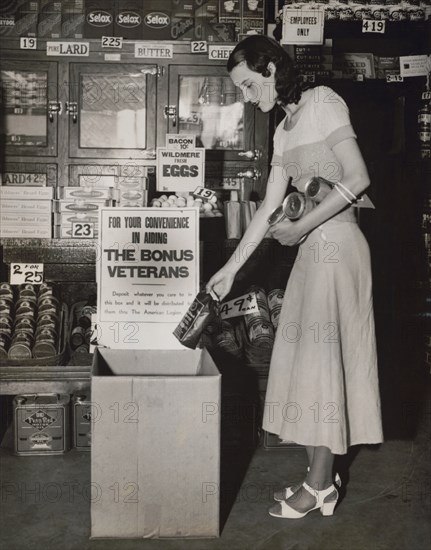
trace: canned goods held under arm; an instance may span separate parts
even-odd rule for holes
[[[277,207],[271,214],[268,219],[268,224],[271,226],[287,218],[291,221],[297,220],[310,211],[313,207],[313,201],[300,192],[292,192],[287,195],[281,206]]]

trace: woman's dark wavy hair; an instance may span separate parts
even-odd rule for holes
[[[304,88],[301,75],[295,67],[293,60],[280,44],[271,38],[263,35],[250,35],[237,44],[231,53],[227,63],[228,72],[245,60],[249,69],[259,73],[266,77],[270,75],[268,68],[269,62],[273,62],[276,68],[275,77],[275,88],[278,95],[278,100],[284,105],[291,103],[298,103],[301,97]]]

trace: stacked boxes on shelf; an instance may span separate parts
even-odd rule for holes
[[[101,206],[113,206],[112,188],[74,187],[64,187],[58,189],[59,199],[55,202],[54,225],[54,238],[60,238],[85,237],[91,234],[95,239],[98,235],[98,211]],[[92,232],[88,231],[91,226]]]
[[[332,40],[327,38],[323,46],[307,45],[295,46],[295,61],[305,79],[314,82],[315,78],[328,78],[341,77],[341,74],[337,74],[333,69]]]
[[[70,38],[74,39],[87,38],[100,38],[104,36],[114,36],[132,40],[203,40],[211,42],[236,41],[240,34],[255,33],[263,34],[264,28],[265,0],[65,0],[61,2],[57,0],[16,0],[7,3],[0,12],[0,36],[11,37],[29,36],[47,39]]]
[[[52,238],[52,225],[51,221],[53,192],[53,187],[3,186],[0,189],[1,208],[0,219],[1,224],[0,231],[0,237],[19,238]]]

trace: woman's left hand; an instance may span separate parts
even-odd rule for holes
[[[283,245],[288,246],[293,246],[297,244],[305,234],[302,230],[299,222],[297,221],[293,222],[287,219],[286,219],[272,226],[269,230],[270,234]]]

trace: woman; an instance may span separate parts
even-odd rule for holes
[[[332,515],[338,496],[332,475],[334,454],[345,454],[350,445],[381,443],[382,435],[375,341],[370,260],[368,245],[356,222],[353,205],[369,184],[369,177],[352,128],[346,103],[332,89],[322,86],[305,90],[287,52],[276,42],[268,37],[253,35],[240,42],[231,53],[227,66],[231,79],[243,92],[244,98],[266,113],[279,104],[287,114],[275,131],[272,165],[264,200],[231,258],[208,282],[207,291],[214,289],[222,299],[229,293],[236,274],[246,260],[251,246],[257,246],[268,231],[283,245],[292,246],[301,242],[297,259],[289,277],[272,355],[262,428],[306,447],[309,465],[304,483],[275,492],[274,498],[279,502],[268,511],[274,517],[299,518],[317,508],[325,515]],[[293,184],[302,192],[308,179],[317,175],[338,183],[322,202],[296,222],[285,220],[269,228],[267,221],[270,214],[283,201],[289,177],[293,177]]]

